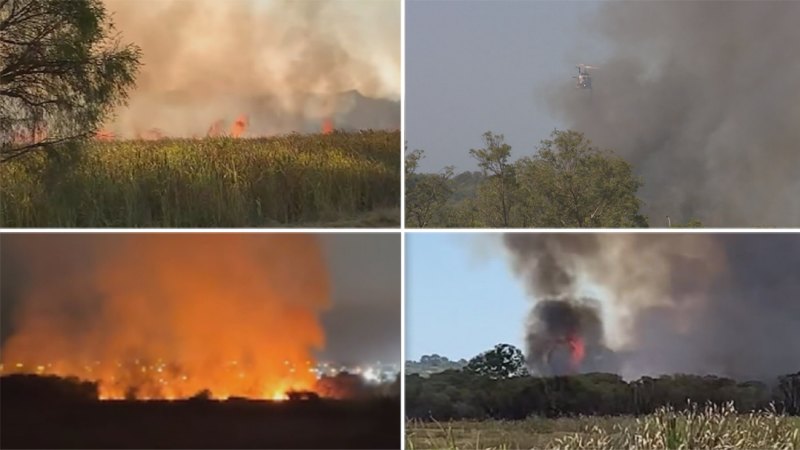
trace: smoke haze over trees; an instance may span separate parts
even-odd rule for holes
[[[467,152],[484,126],[508,135],[517,156],[531,156],[539,152],[535,142],[553,127],[581,132],[601,149],[612,149],[642,183],[636,195],[651,227],[672,223],[727,227],[767,226],[784,227],[800,224],[799,179],[800,155],[796,150],[800,135],[800,100],[796,82],[800,75],[794,43],[800,41],[800,30],[796,25],[800,4],[794,1],[694,2],[500,2],[488,4],[455,2],[434,5],[418,4],[409,7],[409,66],[409,145],[427,151],[439,167],[450,164],[470,169]],[[450,201],[433,226],[504,226],[481,210],[480,196],[473,196],[471,203]],[[573,78],[576,64],[591,64],[592,89],[578,89]],[[454,38],[430,44],[425,43],[444,27]],[[480,48],[485,57],[481,65],[473,64],[472,48]],[[441,24],[444,17],[460,17],[459,24]],[[471,48],[460,50],[453,42],[472,42]],[[519,219],[512,226],[536,226]],[[474,102],[482,107],[464,108]]]
[[[551,109],[566,121],[566,126],[586,133],[600,146],[614,148],[645,181],[641,194],[648,216],[658,218],[668,215],[697,219],[712,226],[796,226],[800,221],[800,205],[796,194],[800,188],[800,152],[796,151],[800,136],[800,99],[797,84],[800,74],[795,45],[800,39],[800,29],[796,25],[800,3],[791,2],[606,2],[586,27],[589,35],[610,42],[611,55],[604,60],[591,62],[601,67],[593,73],[594,82],[591,97],[581,90],[552,86],[544,91]]]

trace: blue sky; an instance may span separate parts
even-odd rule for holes
[[[452,359],[469,358],[500,343],[509,343],[523,348],[523,325],[529,306],[522,284],[513,275],[499,234],[431,233],[406,233],[406,330],[406,359],[418,360],[422,355],[437,353]]]
[[[475,170],[476,166],[467,153],[469,149],[481,147],[481,134],[488,130],[503,134],[517,156],[532,154],[541,140],[547,138],[553,129],[565,126],[550,113],[542,98],[541,91],[559,83],[572,83],[576,63],[597,64],[608,52],[607,46],[591,29],[591,19],[601,3],[593,1],[446,1],[424,2],[411,0],[406,3],[405,136],[410,149],[423,149],[427,154],[420,167],[427,171],[438,170],[447,165],[455,165],[458,170]]]

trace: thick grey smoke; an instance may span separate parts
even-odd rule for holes
[[[582,54],[578,62],[601,66],[593,74],[593,91],[561,87],[547,91],[549,105],[566,119],[568,127],[584,132],[597,146],[612,148],[632,164],[645,183],[641,193],[651,222],[661,226],[666,215],[685,221],[693,217],[713,226],[797,226],[800,222],[800,176],[800,81],[800,63],[798,57],[800,2],[711,1],[707,2],[607,2],[586,30],[591,39],[606,38],[612,49],[611,57],[599,61]]]
[[[627,377],[673,373],[717,374],[742,379],[760,379],[797,371],[800,367],[800,280],[797,275],[800,264],[800,236],[777,234],[649,234],[509,234],[504,237],[517,272],[525,281],[534,302],[528,328],[528,357],[532,367],[540,372],[565,372],[550,362],[547,349],[557,347],[559,340],[571,334],[581,336],[585,343],[585,359],[574,371],[617,370]],[[604,293],[599,301],[581,299],[587,291],[596,292],[599,287]],[[549,347],[541,343],[543,338],[551,337]],[[607,351],[606,345],[614,350],[613,356]]]

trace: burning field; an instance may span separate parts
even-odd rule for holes
[[[356,315],[365,308],[392,301],[399,293],[372,291],[384,298],[361,300],[361,287],[353,285],[351,271],[383,273],[399,258],[399,239],[352,235],[346,238],[303,234],[43,234],[2,235],[2,357],[0,364],[3,408],[2,435],[9,445],[56,447],[168,447],[221,446],[270,447],[321,446],[292,435],[301,427],[313,427],[333,443],[351,438],[369,448],[396,446],[400,395],[389,372],[346,368],[322,361],[369,361],[370,355],[389,361],[400,345],[390,328],[399,328],[399,305],[382,307],[374,320],[394,324],[379,334],[364,328],[352,317],[345,327],[324,317],[333,310]],[[370,254],[377,245],[384,254],[366,270],[353,255]],[[136,424],[153,422],[154,435],[134,437]],[[357,334],[364,343],[341,350],[341,341]],[[42,407],[47,404],[47,433],[29,431],[41,429]],[[263,433],[264,424],[290,427],[283,431]],[[366,248],[341,255],[342,249],[355,242]],[[188,424],[198,420],[207,423],[204,431],[193,430]],[[232,422],[241,423],[240,432],[230,433]],[[156,425],[167,414],[166,426]]]
[[[267,0],[197,1],[165,0],[146,5],[131,0],[102,0],[92,5],[114,19],[108,41],[134,45],[140,62],[129,89],[98,123],[62,123],[58,115],[44,110],[28,116],[16,97],[3,96],[4,129],[0,173],[0,222],[7,227],[158,227],[399,226],[401,145],[400,138],[400,2],[326,1],[291,2]],[[17,12],[16,1],[3,6],[3,14]]]
[[[101,398],[166,399],[187,398],[208,388],[214,398],[240,397],[282,399],[288,391],[314,388],[313,351],[324,345],[324,334],[318,316],[329,306],[330,294],[328,275],[318,243],[310,236],[167,235],[112,236],[89,239],[79,236],[73,244],[91,245],[86,261],[76,267],[63,267],[57,255],[49,261],[37,260],[31,276],[47,276],[50,282],[26,288],[22,307],[17,312],[14,332],[3,345],[3,371],[71,376],[98,381]],[[77,247],[60,249],[57,242],[51,251],[82,251]],[[48,245],[46,236],[34,246]]]

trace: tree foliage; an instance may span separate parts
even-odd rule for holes
[[[472,149],[468,152],[477,162],[481,172],[466,172],[453,176],[451,169],[445,182],[449,187],[449,196],[439,197],[437,202],[428,202],[423,226],[419,220],[415,226],[450,227],[647,227],[647,220],[640,212],[641,203],[636,194],[642,183],[633,173],[631,165],[611,151],[597,149],[581,132],[555,130],[549,139],[543,141],[535,154],[512,161],[512,147],[505,142],[503,135],[487,132],[483,134],[484,148]],[[445,190],[442,185],[416,184],[413,195],[425,198],[421,191],[428,190],[428,198],[433,197],[435,192]],[[416,172],[422,152],[418,150],[413,159],[407,159],[413,168],[415,180],[426,176]],[[415,201],[413,207],[420,208]]]
[[[123,45],[115,32],[114,25],[101,0],[0,0],[0,133],[4,137],[0,144],[0,161],[7,161],[37,149],[92,136],[105,118],[127,100],[127,92],[134,84],[140,57],[140,48],[131,44]]]
[[[471,149],[469,152],[472,157],[477,160],[479,166],[487,178],[487,182],[482,186],[484,196],[491,200],[484,204],[494,226],[507,227],[511,225],[510,213],[511,205],[511,197],[515,188],[514,166],[510,163],[511,151],[511,146],[506,143],[503,134],[493,134],[490,130],[483,134],[484,147],[479,149]]]
[[[488,419],[518,420],[533,416],[555,417],[581,415],[635,415],[650,414],[662,407],[669,406],[682,411],[691,403],[702,405],[709,404],[720,406],[732,402],[736,409],[744,412],[774,408],[781,413],[800,415],[800,372],[782,376],[772,381],[738,381],[718,376],[681,374],[646,377],[627,382],[617,374],[595,373],[553,377],[542,377],[522,375],[509,375],[512,371],[499,368],[515,366],[498,362],[507,360],[500,355],[517,355],[512,346],[500,346],[473,359],[463,370],[447,370],[422,376],[418,374],[406,374],[406,415],[412,419],[430,420],[471,419],[481,420]],[[494,358],[495,364],[487,363]]]
[[[528,374],[525,364],[525,359],[521,350],[509,344],[498,344],[492,349],[476,356],[469,361],[465,369],[466,371],[493,379],[502,379],[523,376]]]
[[[646,226],[646,219],[638,212],[642,202],[635,195],[642,183],[632,174],[631,164],[609,152],[593,147],[583,134],[575,131],[556,131],[552,133],[551,140],[543,140],[536,155],[519,161],[520,182],[525,209],[530,211],[534,227],[565,227],[574,228],[593,227],[637,227]]]
[[[406,214],[406,225],[413,227],[423,227],[430,226],[437,211],[443,207],[452,193],[449,182],[453,174],[453,167],[448,167],[436,174],[417,174],[416,169],[420,160],[425,157],[423,151],[415,150],[406,156],[405,177],[406,192],[405,196]]]

